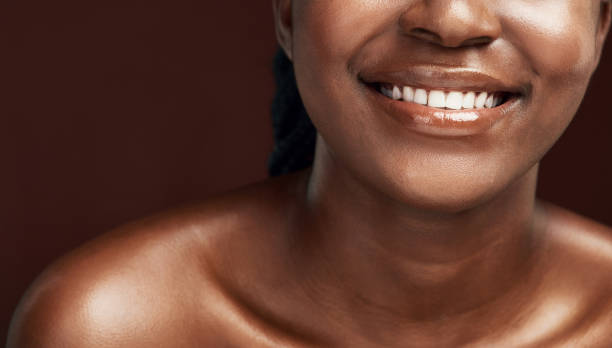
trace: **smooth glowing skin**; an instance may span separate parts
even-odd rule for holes
[[[198,205],[132,224],[85,245],[57,262],[41,275],[25,296],[12,322],[8,348],[42,347],[612,347],[612,230],[563,210],[534,200],[538,162],[571,121],[598,61],[610,22],[610,1],[587,0],[274,0],[278,40],[294,62],[300,92],[320,135],[313,169],[233,192]],[[455,137],[427,135],[401,125],[374,102],[361,78],[367,71],[424,69],[444,74],[465,68],[481,72],[522,90],[517,110],[479,134]]]
[[[308,110],[334,160],[387,196],[414,207],[452,212],[473,208],[497,195],[525,172],[537,170],[534,166],[562,133],[576,112],[590,77],[598,62],[603,33],[598,33],[597,18],[600,11],[600,1],[539,0],[535,1],[311,1],[294,1],[294,31],[281,33],[286,49],[293,58],[300,90]],[[525,86],[532,91],[523,98],[518,114],[508,117],[482,136],[448,141],[416,136],[391,122],[366,100],[363,86],[358,79],[360,73],[376,65],[401,70],[424,64],[452,68],[470,68],[485,72],[513,85]]]

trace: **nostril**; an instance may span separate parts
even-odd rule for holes
[[[482,37],[471,38],[465,41],[460,45],[462,46],[480,46],[487,45],[494,41],[495,40],[491,37],[487,36],[480,36]]]
[[[442,38],[436,33],[426,29],[422,28],[412,28],[409,33],[409,35],[420,40],[432,43],[439,44],[442,42]]]
[[[410,30],[410,36],[411,36],[420,40],[437,44],[439,44],[442,42],[442,38],[437,34],[432,31],[428,30],[424,28],[414,28]]]
[[[470,38],[464,41],[454,40],[456,42],[451,42],[451,40],[445,40],[438,34],[432,31],[422,28],[414,28],[410,30],[409,35],[419,40],[434,44],[452,47],[484,46],[489,44],[495,40],[489,36],[482,36]]]

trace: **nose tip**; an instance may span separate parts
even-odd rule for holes
[[[492,42],[501,35],[501,23],[492,9],[487,4],[488,0],[419,0],[402,14],[399,21],[400,28],[404,34],[423,41],[446,47],[459,47],[483,45]]]

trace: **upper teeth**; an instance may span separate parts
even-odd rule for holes
[[[397,100],[403,100],[408,102],[412,102],[437,108],[457,110],[466,109],[475,109],[492,108],[501,105],[503,99],[500,93],[450,91],[432,90],[428,91],[424,89],[409,87],[403,87],[393,86],[392,88],[385,86],[381,86],[381,93],[390,98]]]

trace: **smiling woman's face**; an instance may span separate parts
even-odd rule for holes
[[[328,156],[353,175],[397,200],[423,207],[454,211],[470,208],[494,196],[531,170],[562,133],[575,114],[598,62],[608,24],[608,3],[596,0],[279,0],[280,15],[277,22],[281,44],[294,63],[298,86],[307,110],[321,137],[323,149],[316,156]],[[292,15],[282,16],[283,9],[290,6]],[[593,122],[606,115],[591,115]]]

